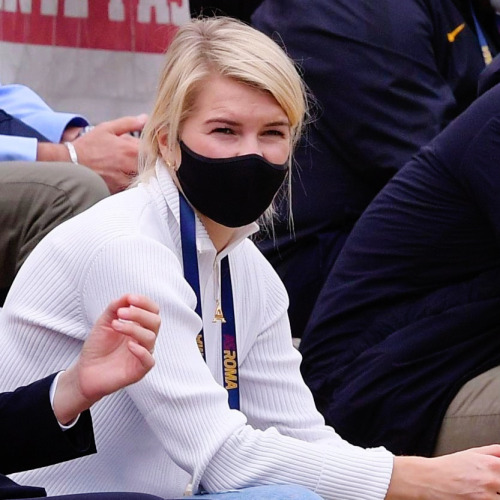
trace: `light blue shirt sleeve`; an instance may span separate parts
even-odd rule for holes
[[[26,86],[17,84],[5,85],[0,85],[0,109],[23,122],[36,130],[52,142],[59,143],[65,129],[69,126],[77,126],[84,127],[90,123],[80,115],[53,111],[36,93]],[[31,139],[12,136],[0,136],[0,161],[15,160],[36,160],[36,139]]]
[[[5,135],[0,135],[0,161],[35,161],[37,154],[37,138],[22,137]]]

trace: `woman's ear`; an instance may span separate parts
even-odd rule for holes
[[[168,134],[166,130],[167,129],[160,129],[162,130],[158,131],[157,138],[159,148],[161,155],[163,158],[166,163],[168,161],[167,160],[170,155],[170,153],[168,145]]]
[[[170,147],[169,142],[168,133],[166,129],[162,129],[158,132],[157,137],[158,147],[163,160],[167,167],[175,172],[178,168],[180,164],[181,160],[181,153],[180,148],[178,143],[175,143],[173,149]]]

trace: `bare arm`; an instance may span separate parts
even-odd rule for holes
[[[36,161],[60,161],[62,162],[71,161],[67,148],[62,144],[56,144],[48,142],[41,142],[39,141],[37,145],[37,154]]]
[[[469,500],[478,499],[497,498],[500,491],[500,445],[491,445],[433,458],[411,457],[395,457],[391,481],[386,498],[391,500],[408,499],[427,499],[448,500],[465,499]]]

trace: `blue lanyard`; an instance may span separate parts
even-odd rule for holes
[[[231,409],[239,409],[239,374],[237,352],[234,306],[229,261],[227,256],[221,260],[221,300],[224,305],[224,316],[218,303],[214,321],[221,321],[222,349],[222,367],[224,382],[224,386],[228,392],[228,401]],[[194,211],[181,193],[179,193],[180,213],[180,221],[184,276],[196,294],[197,302],[195,310],[203,321],[198,263],[196,247],[196,227]],[[196,340],[201,354],[206,362],[205,338],[204,340],[203,325]]]
[[[472,3],[470,4],[472,17],[474,22],[477,35],[478,39],[481,49],[485,65],[489,65],[492,60],[492,55],[489,47],[484,33],[479,23],[473,7]]]

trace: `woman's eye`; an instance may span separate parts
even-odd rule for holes
[[[275,129],[271,129],[264,132],[264,135],[281,137],[285,137],[285,133],[283,131]]]
[[[230,135],[233,134],[233,130],[227,127],[217,127],[219,128],[215,128],[212,132],[214,133],[218,133],[226,135]]]

